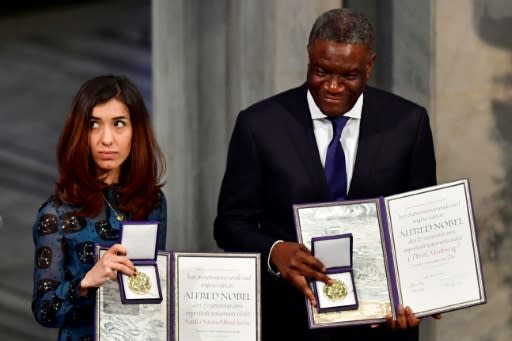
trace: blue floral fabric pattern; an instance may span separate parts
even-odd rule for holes
[[[95,263],[94,245],[98,244],[109,247],[117,242],[119,235],[120,222],[116,219],[116,212],[105,203],[105,211],[96,218],[84,218],[75,214],[80,208],[61,203],[52,195],[40,208],[33,226],[33,235],[35,250],[34,283],[32,309],[37,320],[43,325],[49,327],[60,328],[59,335],[59,341],[82,341],[93,340],[95,292],[91,291],[87,297],[80,297],[78,290],[81,280]],[[158,250],[165,250],[166,233],[166,200],[164,195],[161,191],[160,205],[147,216],[147,221],[159,221],[158,234]],[[110,203],[115,203],[119,195],[110,187],[104,194]]]

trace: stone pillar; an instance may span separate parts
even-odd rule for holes
[[[434,55],[435,45],[433,33],[433,24],[432,1],[414,0],[375,1],[371,0],[347,0],[345,5],[366,15],[373,24],[376,35],[376,44],[377,56],[376,63],[370,84],[394,93],[417,103],[427,108],[431,121],[432,128],[435,136],[437,126],[432,119],[437,115],[432,109],[434,83],[432,77],[434,65]],[[434,324],[431,319],[423,319],[420,328],[420,341],[434,341]]]
[[[216,250],[212,228],[216,212],[217,198],[224,169],[228,143],[235,117],[240,110],[261,99],[305,81],[307,36],[314,19],[325,10],[342,5],[340,0],[309,1],[305,0],[258,1],[248,0],[222,0],[210,1],[188,0],[154,0],[152,9],[153,27],[153,71],[154,121],[156,133],[167,159],[167,184],[164,189],[168,199],[168,248],[191,251]]]
[[[431,79],[433,46],[432,24],[431,1],[407,0],[382,1],[366,0],[345,0],[346,6],[365,14],[373,24],[376,35],[377,60],[370,84],[390,91],[415,102],[429,109],[430,105],[432,83]]]
[[[434,79],[432,108],[435,113],[436,141],[439,181],[446,181],[461,178],[469,178],[471,187],[488,301],[485,305],[446,314],[441,321],[436,322],[436,340],[512,340],[512,311],[511,307],[512,293],[510,282],[512,271],[510,264],[512,257],[512,194],[512,68],[512,3],[508,0],[464,0],[438,1],[434,4],[435,55],[433,62]]]
[[[196,1],[178,0],[168,1],[162,0],[153,2],[152,14],[153,28],[153,91],[154,125],[157,137],[167,160],[167,173],[164,191],[168,200],[168,248],[178,248],[185,245],[199,247],[203,244],[202,235],[197,234],[201,217],[197,214],[199,197],[198,166],[196,149],[199,141],[197,137],[198,123],[198,69],[197,33],[199,28],[195,24],[197,8]]]
[[[481,256],[489,304],[444,314],[441,321],[425,320],[422,324],[421,340],[510,340],[512,336],[510,325],[512,319],[510,278],[512,273],[509,263],[512,256],[512,215],[509,210],[512,205],[512,116],[512,40],[509,35],[512,30],[512,2],[505,0],[403,1],[376,2],[368,0],[347,1],[347,5],[365,13],[375,22],[378,40],[383,40],[387,47],[377,44],[378,60],[373,83],[428,107],[436,148],[439,183],[467,177],[471,184]],[[380,58],[384,51],[385,59]],[[386,76],[381,74],[385,68]]]

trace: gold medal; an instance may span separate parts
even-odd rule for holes
[[[323,289],[323,292],[326,297],[330,300],[336,302],[336,301],[340,301],[347,297],[348,293],[348,290],[345,283],[343,281],[335,279],[331,285],[325,285]]]
[[[151,288],[152,287],[150,278],[145,273],[138,271],[131,277],[129,277],[128,282],[128,286],[131,291],[137,294],[142,295],[148,293]]]

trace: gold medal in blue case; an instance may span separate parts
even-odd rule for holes
[[[128,279],[128,286],[131,291],[139,295],[143,295],[149,292],[152,286],[151,281],[148,275],[147,276],[144,272],[138,271],[136,271],[136,273]]]
[[[343,281],[336,279],[335,279],[332,284],[324,286],[323,290],[325,297],[334,302],[340,301],[347,297],[348,293],[348,290],[346,285]]]

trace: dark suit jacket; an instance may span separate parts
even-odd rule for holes
[[[312,121],[307,102],[307,86],[303,85],[257,103],[240,113],[236,121],[229,148],[226,170],[221,189],[214,232],[218,245],[227,251],[260,252],[262,256],[262,317],[263,341],[274,340],[311,340],[316,333],[314,340],[331,340],[331,335],[339,333],[345,340],[369,338],[385,339],[386,335],[399,340],[401,335],[416,338],[417,330],[406,333],[391,333],[384,327],[372,330],[368,327],[333,328],[319,331],[309,331],[303,295],[284,281],[271,278],[265,271],[269,249],[276,240],[297,241],[292,208],[292,204],[330,201],[330,196],[315,140]],[[369,86],[365,91],[357,152],[353,175],[347,199],[371,198],[390,195],[436,184],[435,161],[432,137],[427,114],[424,108],[402,98]]]

